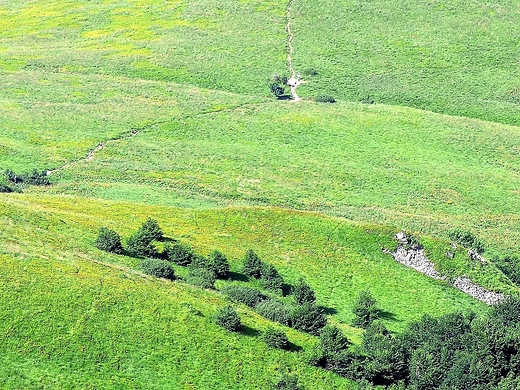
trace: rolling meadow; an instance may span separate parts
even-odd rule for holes
[[[0,183],[15,191],[0,194],[0,388],[89,388],[270,389],[286,375],[295,377],[303,389],[369,389],[334,372],[307,364],[320,338],[269,320],[222,293],[226,286],[254,286],[269,295],[258,282],[241,279],[243,256],[249,248],[278,270],[289,288],[304,277],[329,321],[359,349],[365,333],[352,314],[359,291],[369,290],[378,303],[381,323],[396,336],[425,315],[437,317],[458,311],[486,316],[490,307],[451,286],[450,280],[464,275],[488,290],[514,295],[519,293],[514,278],[492,259],[519,255],[520,225],[520,76],[518,72],[518,4],[505,0],[492,4],[479,1],[332,1],[200,0],[0,1]],[[233,277],[216,281],[214,290],[188,284],[189,269],[174,264],[177,281],[168,281],[142,273],[142,258],[126,251],[118,255],[94,247],[100,227],[117,230],[124,243],[148,216],[159,222],[168,240],[190,246],[196,253],[207,257],[216,248],[227,256]],[[418,239],[445,280],[434,280],[396,262],[389,253],[399,245],[393,237],[401,230]],[[277,99],[268,91],[273,75],[289,75],[287,22],[294,33],[292,62],[305,82],[297,91],[303,101]],[[448,233],[456,228],[471,232],[485,244],[484,262],[470,260],[466,248],[453,249]],[[215,312],[229,303],[239,312],[244,328],[232,333],[214,324]],[[260,337],[269,326],[285,331],[293,348],[289,350],[270,349]],[[3,172],[23,173],[44,171],[51,184],[40,186],[13,182]],[[315,102],[317,96],[334,96],[335,104]],[[293,297],[285,293],[275,298],[292,305]]]

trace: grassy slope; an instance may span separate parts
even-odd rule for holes
[[[379,299],[383,308],[394,315],[398,321],[388,321],[388,326],[395,330],[425,312],[436,313],[449,311],[456,307],[482,307],[464,294],[397,264],[390,256],[383,253],[381,249],[396,246],[392,238],[394,230],[366,224],[359,225],[348,221],[309,213],[295,212],[273,208],[255,208],[189,209],[161,206],[141,206],[134,204],[59,196],[37,196],[17,195],[6,198],[2,214],[9,215],[5,220],[10,229],[3,230],[3,237],[21,237],[19,227],[28,224],[35,233],[35,237],[17,238],[10,244],[13,250],[36,256],[40,254],[51,257],[53,253],[70,252],[77,256],[106,257],[106,261],[133,267],[138,263],[135,259],[104,254],[92,247],[99,226],[110,226],[128,237],[148,215],[157,218],[167,234],[193,246],[198,253],[207,254],[217,248],[228,255],[232,264],[237,269],[246,250],[252,247],[265,260],[276,265],[291,283],[303,275],[316,291],[321,304],[337,310],[336,321],[347,322],[352,321],[351,304],[360,289],[370,288]],[[45,231],[60,238],[53,246],[45,248]],[[417,297],[416,291],[426,291]],[[408,283],[401,283],[404,278]]]
[[[265,346],[254,334],[267,326],[267,322],[248,310],[239,309],[248,331],[233,335],[212,323],[211,317],[217,308],[225,304],[222,298],[212,293],[180,284],[142,278],[136,274],[98,266],[87,260],[61,253],[66,258],[59,261],[37,257],[16,257],[0,255],[0,296],[2,300],[0,330],[3,341],[0,347],[2,367],[0,381],[1,388],[82,388],[86,389],[109,388],[145,388],[212,389],[230,386],[237,389],[265,388],[277,378],[279,372],[288,368],[299,376],[301,382],[311,389],[345,388],[348,382],[329,373],[307,366],[301,353],[275,351]],[[290,330],[288,335],[295,344],[308,346],[310,339]]]
[[[340,378],[306,366],[302,354],[269,351],[257,340],[245,335],[230,335],[212,325],[209,316],[223,303],[221,296],[180,285],[142,279],[126,268],[119,271],[92,264],[93,259],[135,269],[137,260],[103,254],[91,247],[99,225],[109,225],[127,236],[148,215],[156,217],[171,235],[176,235],[203,253],[218,248],[230,255],[235,267],[246,248],[253,247],[267,260],[276,264],[291,283],[303,274],[317,292],[320,303],[339,311],[331,317],[353,339],[359,341],[360,331],[349,327],[351,300],[359,289],[369,286],[387,313],[387,326],[396,331],[425,312],[439,314],[458,309],[486,310],[483,305],[455,290],[397,265],[380,248],[393,245],[390,236],[398,230],[365,223],[369,221],[441,235],[448,227],[462,225],[475,231],[496,248],[514,248],[518,238],[518,128],[438,115],[412,109],[344,103],[333,106],[266,101],[266,78],[285,69],[284,2],[256,1],[106,1],[99,3],[76,1],[0,1],[0,69],[2,122],[0,126],[0,169],[52,168],[80,159],[53,177],[57,184],[49,189],[30,188],[25,195],[0,195],[2,227],[0,234],[2,319],[4,375],[0,383],[4,387],[150,387],[215,388],[234,384],[236,388],[261,388],[286,365],[297,372],[306,388],[333,388],[347,385]],[[514,94],[489,104],[490,76],[477,67],[465,68],[482,87],[460,82],[445,90],[424,81],[428,102],[409,105],[514,123]],[[303,20],[310,15],[299,3],[295,13],[297,67],[315,66],[320,72],[305,94],[329,92],[354,100],[369,90],[364,86],[350,94],[332,88],[331,77],[345,81],[341,56],[335,56],[336,66],[305,44],[317,37]],[[405,65],[389,80],[381,101],[408,105],[395,90],[415,74]],[[493,267],[481,271],[467,264],[459,272],[481,272],[480,281],[490,288],[511,289]],[[316,210],[365,222],[361,223],[274,208],[226,207],[266,204]],[[495,79],[500,92],[517,79],[506,58]],[[88,163],[81,159],[100,142],[127,136],[132,129],[142,129],[138,136],[111,142]],[[262,330],[266,322],[242,308],[248,327]],[[314,341],[290,330],[291,341],[308,348]],[[428,239],[431,252],[440,257],[446,243]],[[486,102],[476,99],[481,110],[466,104],[466,97],[485,96]],[[407,64],[405,51],[395,64]],[[320,63],[304,64],[303,55]],[[310,11],[325,14],[316,3]],[[204,315],[193,315],[192,306]],[[328,19],[319,25],[329,29]]]
[[[358,101],[367,97],[380,103],[404,105],[454,115],[472,117],[516,125],[520,125],[520,74],[518,70],[519,31],[511,27],[518,24],[520,13],[517,2],[506,0],[491,3],[479,0],[434,1],[386,0],[368,2],[363,0],[336,0],[324,2],[301,0],[295,2],[293,9],[294,52],[294,66],[301,71],[311,68],[319,73],[315,76],[306,76],[309,83],[301,88],[301,96],[312,96],[330,94],[337,98]]]
[[[62,182],[58,190],[114,199],[124,197],[129,200],[146,199],[152,202],[157,201],[147,196],[150,188],[158,188],[163,195],[158,201],[162,202],[177,195],[205,197],[217,201],[256,203],[317,210],[358,220],[367,220],[443,236],[450,227],[461,226],[472,229],[492,248],[515,248],[520,236],[518,220],[520,178],[517,146],[520,142],[520,128],[473,120],[444,116],[406,108],[340,103],[333,106],[304,102],[295,106],[278,101],[214,114],[198,115],[169,123],[100,151],[92,161],[79,163],[61,174]]]

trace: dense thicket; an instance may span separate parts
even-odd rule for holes
[[[170,263],[164,260],[156,259],[144,259],[141,264],[141,268],[144,273],[157,277],[172,280],[176,279],[175,278],[174,270]]]
[[[426,315],[419,320],[409,325],[401,335],[393,335],[378,321],[367,326],[361,346],[353,352],[348,349],[348,342],[335,327],[326,327],[320,333],[321,344],[317,356],[313,356],[313,363],[334,371],[351,379],[367,381],[376,385],[400,387],[415,390],[429,389],[480,390],[503,389],[518,389],[520,369],[520,298],[509,297],[502,303],[492,308],[486,317],[477,317],[473,314],[453,313],[436,318]]]

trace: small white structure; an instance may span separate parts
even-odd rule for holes
[[[300,99],[297,94],[296,92],[296,88],[300,85],[304,83],[304,81],[300,80],[300,73],[298,72],[296,79],[294,76],[288,79],[287,84],[290,87],[292,96],[294,101],[299,101]]]

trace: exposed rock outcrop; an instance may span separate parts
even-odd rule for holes
[[[468,278],[465,275],[456,279],[453,284],[455,287],[469,295],[489,305],[499,304],[505,298],[504,294],[490,291],[473,282]]]
[[[426,257],[424,250],[420,245],[412,245],[410,240],[404,232],[396,234],[395,238],[400,243],[394,252],[384,250],[384,252],[392,255],[396,261],[406,266],[414,269],[434,279],[446,280],[446,277],[435,270],[435,264]],[[453,282],[453,286],[467,294],[489,305],[493,305],[499,303],[505,298],[504,294],[490,291],[475,283],[465,276],[460,276]],[[478,255],[474,258],[484,262],[484,260]]]
[[[437,279],[445,279],[434,269],[434,263],[429,260],[425,255],[423,248],[411,248],[407,249],[403,246],[399,246],[395,252],[391,253],[395,260],[400,263],[408,267],[415,269],[420,272],[430,277]]]

